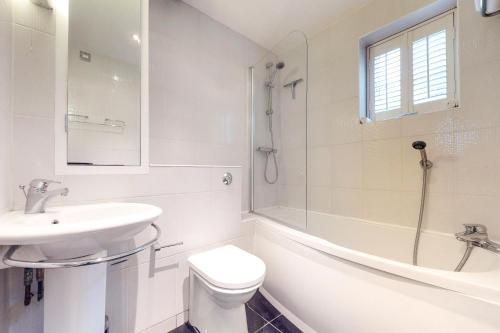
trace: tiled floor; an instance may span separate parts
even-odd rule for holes
[[[253,298],[246,304],[247,323],[248,331],[251,333],[300,333],[303,332],[294,325],[284,316],[258,291]],[[196,330],[188,325],[184,325],[170,332],[171,333],[197,333]]]

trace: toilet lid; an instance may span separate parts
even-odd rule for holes
[[[256,286],[264,280],[266,267],[264,262],[259,258],[233,245],[228,245],[191,256],[188,258],[189,266],[210,283],[220,288],[229,289],[241,289]]]

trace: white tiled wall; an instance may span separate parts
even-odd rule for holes
[[[248,68],[264,55],[265,51],[254,43],[180,1],[152,0],[151,4],[150,19],[150,55],[151,159],[151,163],[164,164],[240,165],[248,170],[248,136]],[[248,210],[248,172],[244,171],[243,176],[243,209]]]
[[[482,18],[474,9],[474,1],[458,0],[458,41],[461,107],[456,110],[407,117],[397,120],[384,121],[360,126],[358,115],[358,42],[359,38],[431,2],[430,0],[376,0],[339,21],[310,40],[310,96],[308,126],[310,156],[309,205],[314,210],[358,217],[383,222],[414,226],[417,221],[420,196],[421,176],[418,153],[410,147],[414,140],[425,140],[428,144],[428,156],[435,163],[430,174],[429,193],[424,228],[448,232],[460,232],[462,223],[482,223],[487,225],[495,238],[500,238],[500,223],[498,219],[500,203],[500,115],[498,111],[500,78],[500,20],[496,18]]]
[[[9,180],[11,156],[12,117],[11,112],[11,44],[12,19],[11,15],[10,0],[1,0],[0,3],[0,142],[5,143],[0,145],[0,213],[5,211],[11,207],[11,188]]]
[[[273,95],[273,129],[276,149],[277,149],[279,176],[276,184],[266,184],[264,176],[266,157],[263,153],[255,152],[255,169],[254,174],[255,184],[254,205],[256,210],[277,205],[305,209],[306,205],[306,127],[307,116],[306,112],[307,48],[305,36],[299,32],[293,32],[281,42],[263,59],[254,65],[254,72],[255,92],[254,96],[255,110],[255,149],[260,146],[270,147],[269,119],[266,114],[268,94],[265,84],[267,77],[266,63],[271,62],[275,64],[281,61],[285,63],[285,67],[279,71],[274,84]],[[291,89],[282,86],[297,79],[304,79],[296,87],[296,98],[292,98]],[[271,179],[275,176],[274,163],[270,157],[267,173]]]
[[[73,114],[89,117],[87,122],[106,123],[105,119],[110,119],[116,122],[123,122],[126,126],[120,127],[101,126],[69,121],[68,127],[68,158],[70,162],[99,164],[104,165],[140,165],[140,76],[140,64],[130,63],[108,55],[92,52],[91,62],[80,60],[80,51],[83,45],[74,45],[70,43],[68,55],[68,78],[68,108]],[[140,51],[137,45],[125,51],[131,53]],[[82,121],[84,119],[77,117],[70,117],[70,120]]]
[[[10,182],[11,163],[12,123],[10,96],[11,98],[11,34],[12,28],[11,5],[10,0],[0,0],[0,143],[0,183],[0,214],[8,210],[12,205],[11,194],[12,190]],[[16,310],[9,306],[9,285],[7,282],[7,272],[0,270],[0,282],[2,286],[0,288],[0,332],[7,332],[9,325],[7,319],[11,314],[15,315]]]
[[[73,176],[54,176],[54,21],[51,12],[31,4],[30,0],[17,0],[13,2],[12,47],[13,171],[0,181],[9,180],[8,192],[14,192],[14,208],[22,208],[25,199],[16,186],[37,177],[61,180],[70,190],[69,197],[54,199],[53,204],[67,204],[110,201],[131,201],[159,205],[165,212],[158,221],[163,231],[161,245],[183,241],[183,246],[158,252],[152,265],[147,252],[109,269],[107,312],[110,316],[112,331],[123,333],[148,332],[165,332],[183,322],[187,308],[187,256],[192,252],[228,242],[246,247],[249,230],[242,228],[240,221],[242,206],[242,193],[248,193],[246,78],[248,66],[258,60],[263,51],[259,47],[179,1],[165,0],[151,0],[150,80],[151,158],[154,164],[172,164],[236,165],[234,167],[186,167],[176,166],[152,167],[149,175]],[[22,269],[0,270],[0,333],[42,333],[42,305],[34,301],[30,307],[23,306]],[[4,72],[10,70],[8,51],[4,51],[4,39],[9,37],[0,31],[0,75],[0,98],[4,93]],[[0,100],[0,126],[8,125],[9,112],[4,112],[8,97]],[[225,171],[233,173],[234,181],[231,186],[222,186],[221,179]],[[0,0],[0,25],[11,10]],[[10,151],[10,144],[0,146],[0,154]],[[0,207],[13,205],[7,200]]]

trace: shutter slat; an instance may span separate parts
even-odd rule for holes
[[[375,57],[373,62],[374,66],[373,72],[374,100],[374,110],[376,113],[389,111],[399,109],[401,106],[401,52],[400,48],[398,48],[382,54]]]
[[[412,46],[413,66],[413,100],[414,104],[419,104],[446,98],[447,96],[447,42],[446,29],[438,32],[431,34],[413,42]]]

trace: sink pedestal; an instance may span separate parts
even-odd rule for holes
[[[0,215],[0,246],[8,246],[6,253],[0,256],[0,260],[7,265],[12,267],[45,269],[44,333],[104,333],[105,325],[105,310],[107,262],[115,262],[138,253],[153,246],[161,236],[161,229],[153,223],[162,213],[161,209],[152,205],[131,203],[106,203],[86,205],[57,207],[47,208],[44,214],[26,214],[22,211],[15,211]],[[148,241],[138,245],[133,241],[137,235],[141,240],[149,235]]]
[[[45,270],[44,327],[44,333],[104,333],[105,318],[106,279],[107,267],[106,263],[75,268],[49,269]]]

